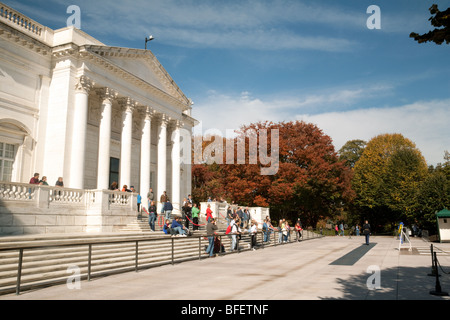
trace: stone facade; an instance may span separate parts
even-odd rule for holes
[[[191,152],[191,133],[196,120],[191,117],[192,101],[186,97],[150,50],[136,49],[108,46],[80,30],[72,27],[53,30],[34,21],[0,2],[0,181],[23,183],[28,183],[35,171],[48,178],[48,183],[53,186],[58,177],[63,177],[66,188],[82,190],[106,190],[115,174],[120,188],[124,185],[133,186],[145,200],[149,187],[153,188],[156,199],[166,190],[177,210],[183,198],[191,192],[191,163],[181,161],[180,153]],[[110,165],[111,161],[117,161],[119,168],[113,173]]]

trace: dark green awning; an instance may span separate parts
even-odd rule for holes
[[[436,216],[439,218],[450,218],[450,210],[446,209],[445,209],[441,210],[442,211],[436,213]]]

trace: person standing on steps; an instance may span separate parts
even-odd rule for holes
[[[169,199],[167,197],[167,201],[164,203],[163,204],[163,211],[165,215],[165,219],[169,219],[171,218],[171,214],[173,209],[173,206]]]
[[[148,193],[147,194],[148,206],[149,208],[151,204],[154,200],[154,195],[153,190],[154,189],[150,188]]]
[[[193,222],[193,231],[195,231],[199,229],[199,224],[198,226],[199,221],[199,217],[200,211],[198,208],[196,203],[194,203],[192,208],[191,210],[191,214]]]
[[[164,213],[164,205],[169,199],[168,195],[167,194],[165,190],[162,195],[160,197],[161,209],[161,213]]]
[[[157,215],[157,209],[154,201],[151,201],[150,205],[148,208],[149,220],[149,224],[152,231],[155,231],[155,223]]]

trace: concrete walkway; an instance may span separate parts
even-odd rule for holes
[[[81,281],[79,289],[70,289],[65,284],[23,292],[19,296],[11,295],[0,296],[0,300],[164,300],[317,300],[323,299],[364,300],[450,300],[450,297],[435,296],[429,293],[436,288],[436,278],[427,275],[431,272],[430,244],[418,238],[412,238],[413,249],[410,253],[407,249],[398,250],[398,241],[393,237],[378,237],[372,236],[370,248],[359,250],[364,241],[364,237],[329,237],[234,254],[171,265],[99,278],[95,278],[91,281]],[[437,243],[433,245],[437,253],[439,262],[445,272],[450,272],[450,243],[442,244]],[[444,274],[439,268],[441,290],[450,293],[450,274]],[[352,252],[361,255],[350,259],[338,260]],[[380,284],[378,289],[370,290],[367,284],[369,277],[376,280],[369,281],[371,287]],[[338,263],[345,260],[352,263]],[[377,269],[381,273],[372,273]]]

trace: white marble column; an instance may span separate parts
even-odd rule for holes
[[[123,124],[121,138],[121,147],[120,170],[120,181],[119,190],[125,185],[130,189],[131,177],[131,163],[132,143],[132,139],[133,113],[135,106],[129,97],[123,107]]]
[[[181,155],[180,128],[181,124],[180,121],[176,121],[174,127],[172,134],[172,150],[171,154],[172,166],[172,203],[174,207],[174,210],[179,212],[181,209],[181,198],[180,194],[181,182],[180,172],[181,166]]]
[[[160,122],[158,141],[158,161],[157,187],[156,199],[159,201],[160,197],[166,189],[166,177],[167,161],[166,157],[167,147],[167,127],[169,119],[166,115],[162,115]]]
[[[145,201],[147,193],[150,188],[151,157],[151,123],[153,115],[153,110],[148,106],[144,112],[141,142],[141,152],[140,175],[140,188],[139,192],[143,200],[142,202],[146,208],[146,201]]]
[[[84,174],[85,160],[86,140],[86,136],[88,112],[88,97],[93,84],[87,77],[81,76],[77,81],[75,92],[75,101],[73,117],[73,126],[71,150],[70,175],[67,187],[78,189],[84,189]]]
[[[183,129],[182,134],[182,140],[183,138],[182,147],[182,153],[183,151],[182,161],[181,165],[183,169],[184,179],[184,190],[185,194],[182,196],[186,196],[192,193],[192,179],[191,175],[192,169],[192,130]]]
[[[112,103],[117,96],[117,93],[112,90],[108,88],[103,88],[99,93],[103,100],[102,103],[101,116],[99,128],[99,141],[97,173],[97,189],[109,189],[110,158],[111,132]]]

